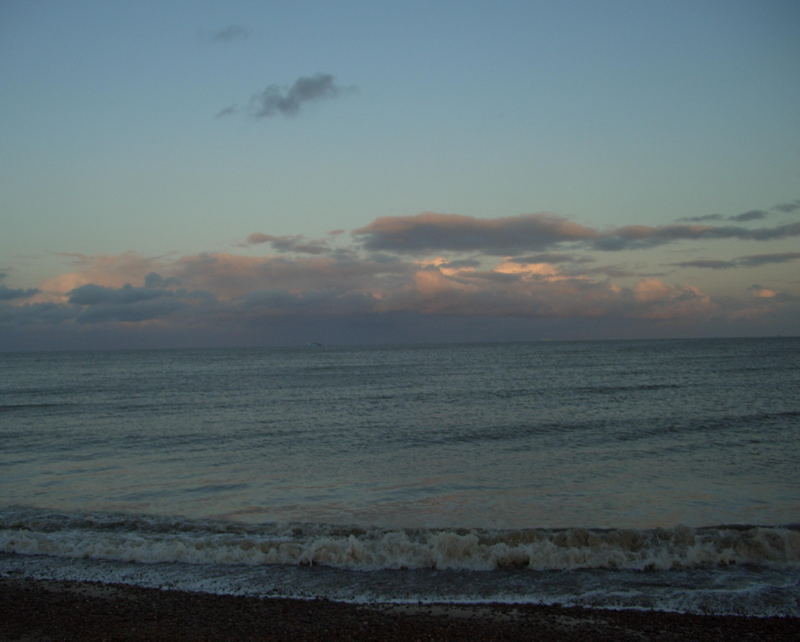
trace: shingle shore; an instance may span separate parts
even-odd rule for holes
[[[768,640],[800,640],[800,618],[760,618],[691,615],[629,611],[609,611],[527,605],[355,605],[319,600],[266,599],[159,590],[124,585],[0,578],[0,639],[7,640],[409,640]]]

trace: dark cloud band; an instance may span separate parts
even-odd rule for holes
[[[544,250],[555,246],[560,243],[585,241],[597,238],[599,234],[592,229],[550,214],[535,214],[493,219],[482,219],[452,214],[425,213],[414,216],[378,218],[373,223],[352,232],[368,250],[384,250],[400,252],[424,252],[433,250],[476,251],[497,255],[535,250]]]
[[[0,301],[6,301],[29,298],[40,292],[38,289],[18,289],[10,288],[0,285]]]
[[[697,260],[673,263],[671,265],[688,268],[715,269],[730,269],[740,267],[755,267],[770,264],[778,264],[800,259],[800,253],[794,252],[788,253],[780,253],[751,255],[729,260],[713,260],[701,259]]]
[[[520,254],[525,252],[553,250],[565,245],[604,251],[643,249],[680,241],[730,239],[766,241],[800,236],[800,222],[775,227],[747,228],[739,226],[720,226],[679,224],[659,226],[630,225],[602,232],[551,214],[534,214],[493,219],[484,219],[452,214],[425,213],[414,216],[382,217],[352,233],[369,250],[420,253],[432,251],[460,251],[481,252],[492,255]]]

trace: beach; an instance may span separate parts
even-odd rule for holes
[[[300,600],[216,595],[135,587],[130,585],[0,578],[0,639],[7,640],[385,640],[492,640],[537,639],[562,640],[795,640],[800,638],[800,618],[765,618],[682,614],[655,612],[598,610],[515,604],[348,604],[322,600]]]

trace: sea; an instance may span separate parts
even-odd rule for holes
[[[800,338],[594,341],[384,346],[354,346],[17,353],[0,353],[0,577],[99,581],[224,594],[326,599],[358,603],[516,603],[765,616],[800,616]]]

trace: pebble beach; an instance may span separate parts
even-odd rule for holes
[[[505,604],[357,604],[348,604],[322,600],[298,600],[216,595],[134,587],[126,585],[5,578],[0,580],[0,640],[465,640],[644,640],[800,640],[800,618],[765,618],[630,611],[594,610],[548,606]]]

